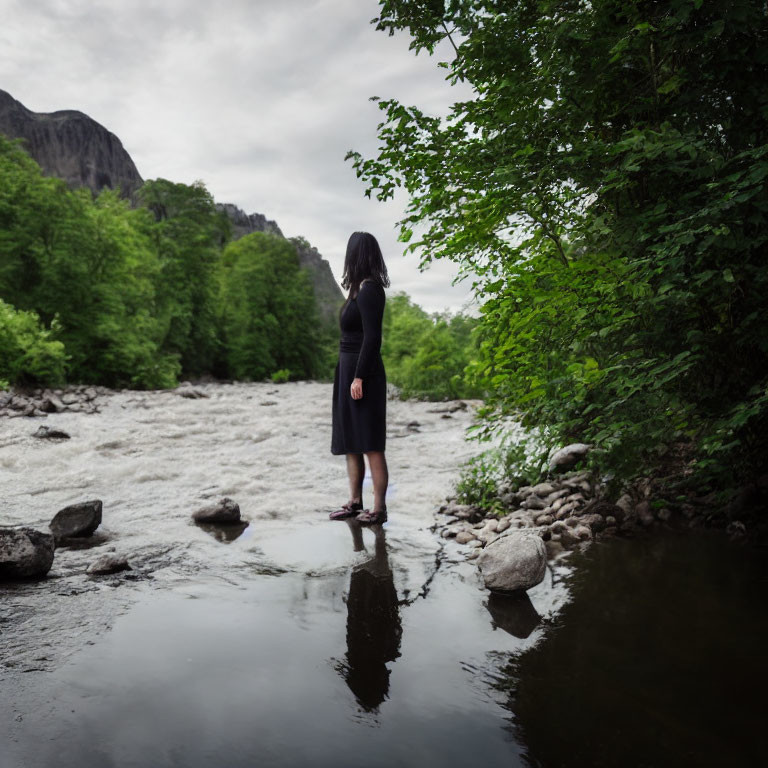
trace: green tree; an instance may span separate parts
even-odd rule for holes
[[[264,233],[253,233],[227,245],[223,254],[223,272],[220,305],[228,374],[237,379],[261,380],[274,373],[287,370],[293,378],[306,378],[313,375],[318,364],[317,332],[318,322],[311,282],[306,270],[300,268],[295,245],[280,237]]]
[[[39,319],[34,312],[17,310],[7,303],[0,299],[0,388],[7,388],[9,385],[35,383],[57,385],[63,383],[65,376],[66,356],[62,342],[51,339],[51,332],[43,328]]]
[[[162,179],[145,182],[138,194],[139,200],[154,214],[155,222],[147,230],[159,267],[156,292],[155,311],[165,329],[161,347],[163,353],[178,355],[184,375],[198,375],[211,369],[220,353],[218,335],[216,305],[220,289],[220,269],[221,248],[231,235],[231,227],[226,214],[216,209],[214,200],[202,182],[187,185]]]
[[[477,325],[477,320],[461,315],[430,315],[411,301],[406,294],[401,292],[388,297],[383,320],[382,356],[389,380],[401,389],[402,396],[438,400],[477,396],[480,392],[465,378],[465,369],[474,358],[477,350],[472,328]]]
[[[94,200],[89,189],[70,190],[62,180],[43,176],[39,167],[16,144],[0,136],[0,168],[3,180],[0,195],[0,297],[22,310],[32,310],[67,348],[69,376],[75,380],[96,382],[114,386],[167,386],[174,383],[178,366],[174,357],[158,352],[159,328],[152,311],[155,292],[154,283],[157,263],[144,232],[149,218],[146,210],[134,210],[114,192],[106,189]]]
[[[513,414],[556,444],[576,438],[595,444],[602,467],[626,478],[653,468],[671,443],[689,444],[694,481],[722,488],[748,479],[763,470],[768,438],[768,336],[765,332],[768,146],[768,21],[762,0],[579,1],[382,0],[378,29],[410,31],[414,50],[433,52],[441,41],[452,46],[452,60],[443,63],[451,83],[463,82],[472,87],[473,97],[456,103],[445,120],[394,100],[381,101],[380,152],[372,159],[350,152],[356,171],[381,200],[403,186],[411,196],[400,237],[409,242],[418,223],[424,234],[408,248],[421,251],[423,263],[447,257],[477,276],[475,288],[483,303],[482,355],[473,375],[488,388],[488,426]]]

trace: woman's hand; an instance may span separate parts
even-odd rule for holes
[[[351,395],[353,399],[357,400],[363,398],[362,382],[362,378],[355,378],[352,383],[350,389]]]

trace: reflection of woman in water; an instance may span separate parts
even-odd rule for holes
[[[388,560],[384,529],[380,526],[374,526],[375,544],[375,557],[353,568],[347,602],[348,615],[347,624],[347,663],[340,666],[339,670],[359,703],[366,711],[375,711],[386,698],[389,690],[389,671],[385,664],[399,658],[402,632],[397,596],[392,573]],[[349,524],[352,531],[356,551],[362,548],[362,533],[358,523],[350,519]]]
[[[380,352],[385,295],[384,288],[389,286],[388,274],[379,245],[373,235],[363,232],[354,232],[348,242],[342,284],[350,293],[339,314],[341,333],[339,359],[335,371],[332,406],[332,430],[331,453],[346,456],[350,490],[350,500],[330,514],[331,519],[339,520],[356,517],[363,524],[384,523],[387,518],[385,500],[388,481],[388,471],[385,457],[386,419],[386,376]],[[364,453],[368,458],[374,489],[374,504],[371,510],[363,510],[362,488],[365,472]]]

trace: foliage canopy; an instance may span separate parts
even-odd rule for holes
[[[409,191],[410,203],[401,226],[401,238],[421,254],[423,262],[448,257],[473,276],[482,307],[481,358],[473,372],[488,391],[487,430],[515,414],[554,444],[577,439],[595,444],[600,466],[619,477],[631,477],[658,465],[670,444],[686,444],[694,458],[693,475],[698,483],[721,488],[764,472],[768,430],[768,334],[765,330],[768,273],[766,269],[768,146],[768,20],[762,0],[670,0],[666,2],[612,0],[382,0],[377,28],[388,31],[409,30],[416,52],[451,43],[452,59],[444,63],[450,83],[469,83],[474,97],[455,103],[445,119],[392,99],[381,101],[380,150],[375,158],[348,153],[369,194],[388,200],[399,186]]]

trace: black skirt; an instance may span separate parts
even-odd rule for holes
[[[383,372],[363,378],[363,397],[357,401],[351,397],[350,388],[353,380],[358,358],[358,352],[340,352],[334,378],[332,412],[332,432],[331,451],[334,455],[363,453],[371,451],[384,451],[386,438],[386,376]]]

